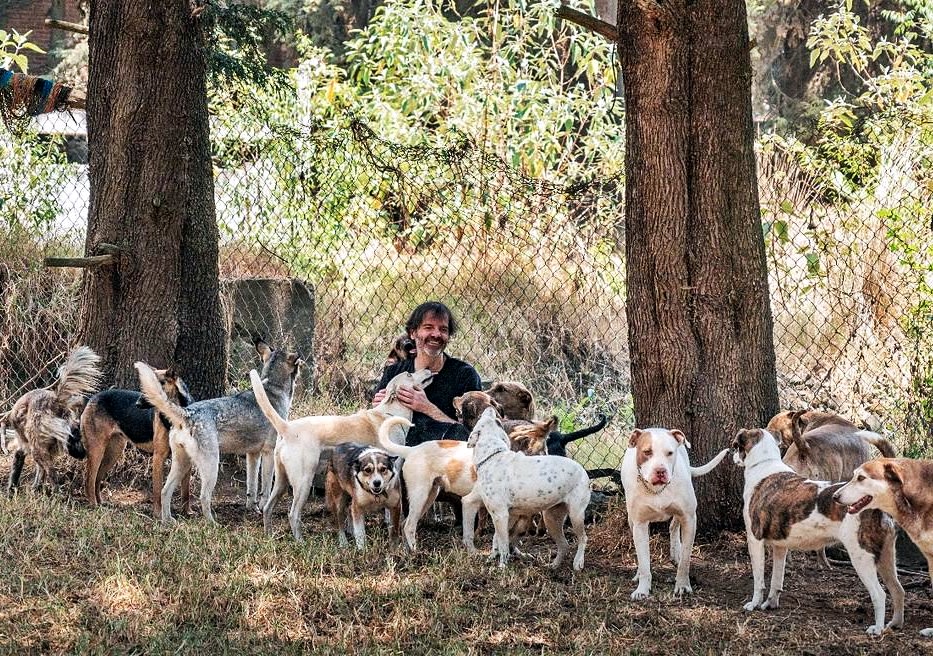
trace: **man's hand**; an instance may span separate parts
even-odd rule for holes
[[[386,395],[386,389],[384,388],[376,392],[372,401],[372,407],[379,405],[384,399]]]
[[[397,394],[397,398],[400,403],[414,412],[418,412],[438,421],[451,423],[453,420],[445,414],[427,398],[425,391],[419,386],[412,387],[400,387]]]

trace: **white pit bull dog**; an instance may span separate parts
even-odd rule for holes
[[[703,467],[691,467],[687,451],[689,444],[681,431],[658,428],[634,429],[620,468],[621,478],[624,489],[628,519],[636,549],[638,567],[635,579],[639,584],[631,596],[633,600],[644,600],[651,592],[652,575],[650,569],[649,536],[649,523],[670,520],[670,558],[678,565],[673,594],[692,593],[689,577],[690,559],[697,526],[696,515],[697,501],[691,477],[704,475],[717,466],[729,451],[725,448]]]

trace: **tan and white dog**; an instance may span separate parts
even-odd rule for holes
[[[848,507],[849,514],[862,513],[867,510],[874,509],[889,513],[903,528],[927,559],[929,574],[933,583],[933,460],[922,460],[883,458],[867,462],[854,471],[852,479],[835,492],[834,500]],[[933,627],[921,630],[920,634],[926,637],[933,637]]]
[[[500,567],[504,567],[510,554],[509,537],[510,513],[520,517],[542,512],[548,533],[557,545],[557,554],[550,564],[551,568],[557,568],[571,548],[562,529],[568,514],[578,543],[572,569],[582,570],[587,539],[584,524],[584,516],[591,497],[589,479],[583,466],[569,458],[558,456],[530,456],[511,450],[509,438],[502,426],[494,408],[488,408],[481,415],[467,441],[467,446],[473,448],[473,460],[477,473],[477,480],[472,492],[463,499],[464,542],[473,545],[473,521],[480,501],[486,508],[494,523],[493,553],[498,554]]]
[[[874,622],[866,631],[871,635],[880,635],[885,628],[901,627],[903,623],[904,591],[897,577],[895,558],[895,527],[891,518],[877,510],[855,515],[846,513],[844,507],[834,501],[834,495],[843,484],[809,480],[798,475],[781,460],[778,442],[772,434],[762,429],[739,430],[732,444],[735,463],[744,468],[743,511],[754,584],[753,599],[743,606],[746,611],[778,608],[784,581],[785,560],[788,550],[815,550],[837,542],[844,544],[857,575],[870,594],[874,612]],[[764,566],[766,546],[771,546],[773,554],[771,582],[768,596],[764,599]],[[886,592],[878,580],[879,572],[892,597],[892,620],[884,626]]]
[[[464,497],[472,491],[477,478],[476,469],[473,463],[473,451],[465,442],[454,440],[430,440],[415,446],[404,446],[391,441],[390,435],[397,430],[410,428],[413,424],[404,417],[390,417],[378,429],[378,445],[388,453],[404,458],[402,473],[408,495],[408,513],[404,522],[403,531],[408,547],[414,552],[417,548],[416,532],[419,521],[441,491]],[[463,540],[468,550],[475,551],[474,542]],[[470,533],[464,525],[464,537]],[[467,513],[463,513],[465,523]]]
[[[405,372],[398,374],[388,383],[386,396],[376,407],[345,416],[311,416],[290,420],[284,419],[269,402],[258,374],[254,369],[250,371],[251,384],[260,409],[278,433],[273,455],[275,478],[274,485],[263,511],[263,522],[267,533],[271,531],[271,518],[275,505],[288,486],[292,485],[293,499],[289,514],[290,527],[296,540],[301,540],[301,512],[310,493],[322,450],[346,443],[353,442],[368,446],[376,446],[379,426],[390,416],[399,416],[411,421],[412,411],[397,400],[397,392],[402,387],[425,387],[430,384],[433,374],[428,368],[413,373]]]
[[[687,450],[689,444],[681,431],[658,428],[634,429],[630,437],[629,444],[620,467],[620,473],[625,495],[628,520],[636,550],[638,569],[634,578],[639,584],[630,596],[634,600],[644,599],[650,594],[652,581],[649,547],[649,523],[670,520],[670,558],[678,565],[673,594],[692,593],[689,576],[690,561],[697,524],[696,515],[697,501],[691,478],[706,474],[719,464],[728,452],[726,448],[703,467],[691,467]]]

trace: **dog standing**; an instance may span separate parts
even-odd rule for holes
[[[101,503],[100,491],[102,483],[111,469],[122,458],[126,443],[131,442],[142,451],[152,454],[152,493],[153,513],[156,518],[162,517],[161,493],[165,460],[169,454],[169,423],[145,399],[140,392],[120,389],[110,389],[98,393],[89,400],[81,415],[79,435],[74,435],[68,450],[78,458],[87,458],[85,490],[90,507],[95,508]],[[183,408],[194,402],[185,382],[172,370],[153,370],[159,384],[169,401]],[[190,470],[182,482],[182,499],[185,512],[190,509]]]
[[[386,394],[381,403],[374,408],[360,411],[348,416],[310,416],[289,421],[284,419],[277,409],[269,402],[257,373],[251,370],[250,378],[260,411],[268,420],[279,437],[274,449],[275,484],[263,509],[263,520],[266,533],[271,532],[272,513],[278,499],[290,483],[293,493],[289,521],[294,539],[301,541],[301,512],[310,493],[322,450],[355,441],[370,446],[376,445],[378,428],[390,416],[401,416],[411,421],[412,411],[397,400],[398,391],[401,387],[428,386],[434,374],[427,368],[412,373],[403,372],[394,377],[387,385]]]
[[[72,433],[77,430],[78,418],[86,397],[96,389],[102,376],[99,369],[100,357],[86,345],[73,350],[58,371],[58,380],[48,389],[37,389],[26,393],[16,401],[6,420],[17,436],[7,491],[12,494],[18,485],[26,455],[32,453],[36,466],[34,488],[38,489],[47,480],[52,483],[57,483],[54,466],[54,458],[67,448]]]
[[[873,431],[861,430],[854,424],[837,415],[813,410],[801,411],[786,411],[773,416],[766,429],[777,437],[786,450],[783,461],[803,477],[818,480],[842,481],[850,478],[855,468],[870,459],[869,445],[874,445],[884,457],[895,457],[895,450],[888,440]]]
[[[550,566],[556,569],[569,551],[570,546],[563,532],[563,524],[568,515],[577,541],[577,548],[573,563],[573,570],[582,570],[587,539],[584,524],[584,517],[591,495],[588,476],[582,465],[568,458],[556,456],[529,456],[511,450],[509,440],[493,408],[488,408],[483,413],[470,435],[467,446],[473,448],[473,458],[477,473],[477,480],[472,492],[463,499],[465,541],[472,545],[474,518],[481,501],[491,516],[494,525],[493,552],[498,554],[500,567],[504,567],[510,554],[509,537],[510,513],[520,517],[542,512],[548,533],[557,546],[557,553]]]
[[[752,567],[754,588],[752,600],[743,606],[745,610],[778,608],[784,581],[785,560],[788,550],[815,550],[839,541],[844,545],[858,576],[869,592],[874,610],[874,622],[866,631],[872,635],[880,635],[884,629],[903,626],[904,591],[897,577],[895,558],[895,527],[891,518],[876,510],[859,515],[847,514],[842,506],[834,502],[834,494],[844,485],[809,480],[798,475],[781,460],[778,442],[772,434],[762,429],[739,430],[732,444],[735,463],[744,468],[743,512]],[[771,582],[768,597],[764,598],[764,566],[766,546],[771,546],[773,554]],[[885,628],[885,592],[878,580],[879,572],[892,597],[892,620]]]
[[[849,514],[878,512],[879,510],[889,514],[905,531],[927,559],[928,571],[933,583],[933,460],[922,460],[883,458],[867,462],[856,469],[851,480],[837,490],[833,497],[836,502],[846,506]],[[920,634],[925,637],[933,637],[933,627],[921,630]]]
[[[620,467],[620,473],[626,501],[627,515],[636,552],[638,566],[636,577],[638,585],[631,595],[632,600],[643,600],[650,594],[652,582],[649,547],[649,523],[670,520],[670,559],[678,565],[673,594],[692,593],[689,576],[690,562],[697,524],[696,514],[697,504],[692,478],[706,474],[718,465],[728,453],[728,449],[724,449],[708,463],[700,467],[691,467],[687,450],[689,444],[681,431],[658,428],[634,429]]]
[[[413,552],[417,550],[416,534],[418,523],[429,506],[434,502],[441,491],[461,497],[468,495],[473,489],[477,476],[473,460],[473,451],[465,442],[454,440],[430,440],[411,447],[391,442],[390,435],[396,430],[410,427],[412,423],[403,417],[390,417],[378,428],[378,445],[387,452],[403,458],[402,473],[408,496],[408,512],[402,529],[408,546]],[[463,541],[469,551],[476,552],[473,542]],[[464,524],[464,537],[469,533]]]
[[[172,460],[170,471],[162,490],[162,521],[171,521],[171,499],[176,488],[193,466],[197,468],[201,478],[200,499],[203,516],[210,522],[215,522],[210,505],[217,479],[220,453],[246,454],[247,468],[247,509],[257,509],[259,502],[257,487],[260,470],[260,459],[269,464],[276,441],[276,431],[259,408],[253,391],[246,391],[230,396],[200,401],[183,408],[168,400],[152,369],[144,363],[136,362],[143,396],[172,423],[169,438]],[[271,349],[265,342],[258,340],[255,346],[263,362],[262,387],[278,413],[285,415],[289,411],[296,377],[303,362],[297,353]],[[268,498],[272,482],[272,467],[265,463],[262,468],[262,498]]]
[[[399,480],[396,474],[396,457],[378,448],[352,443],[343,443],[334,448],[325,481],[325,504],[334,517],[336,531],[341,545],[346,546],[347,509],[349,508],[356,548],[360,550],[365,549],[365,516],[377,510],[387,510],[391,516],[390,539],[396,539],[400,533],[401,495]]]

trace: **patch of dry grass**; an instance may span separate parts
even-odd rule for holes
[[[215,509],[222,526],[207,526],[198,515],[166,528],[153,521],[143,492],[113,485],[110,504],[94,512],[69,487],[50,495],[36,495],[25,489],[12,499],[0,501],[0,653],[199,653],[248,654],[269,652],[452,654],[501,653],[657,654],[918,653],[931,646],[915,632],[933,622],[933,604],[921,577],[902,577],[908,592],[906,629],[874,640],[863,634],[872,614],[869,599],[851,569],[815,570],[808,555],[796,555],[788,569],[786,591],[779,611],[748,614],[740,610],[750,593],[751,582],[743,536],[732,534],[700,539],[694,553],[694,596],[680,601],[670,595],[675,569],[661,558],[667,547],[663,531],[651,536],[656,594],[645,603],[630,602],[634,554],[622,504],[615,504],[600,523],[590,527],[586,568],[576,575],[567,566],[553,573],[545,567],[553,546],[546,538],[526,538],[523,546],[532,559],[513,561],[504,571],[482,558],[469,558],[459,546],[458,531],[442,524],[420,528],[423,551],[411,555],[388,544],[380,521],[373,517],[368,526],[370,546],[364,553],[339,548],[318,498],[305,510],[308,542],[298,546],[287,533],[286,503],[280,505],[273,538],[264,536],[258,515],[244,513],[242,483],[227,477],[220,486]],[[488,534],[478,544],[488,549]]]

